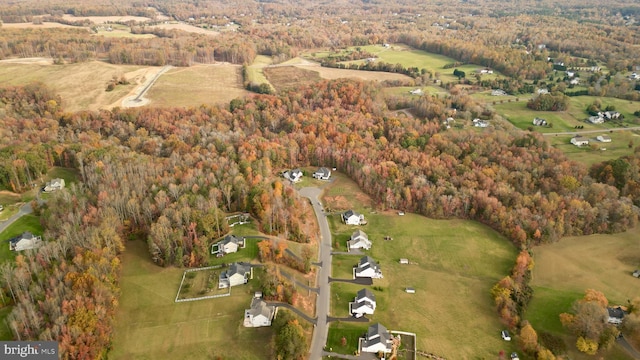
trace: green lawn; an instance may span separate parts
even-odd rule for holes
[[[269,56],[261,55],[257,55],[252,64],[247,67],[247,71],[248,81],[257,84],[261,84],[266,83],[270,85],[272,89],[274,89],[266,77],[263,72],[263,68],[271,64],[272,64],[272,60]]]
[[[170,358],[193,359],[210,359],[220,355],[224,359],[266,359],[270,357],[270,341],[272,333],[271,328],[244,328],[242,324],[244,309],[249,307],[253,291],[257,290],[255,279],[247,285],[233,289],[230,297],[182,303],[175,303],[174,301],[184,269],[174,268],[160,268],[151,262],[146,245],[143,241],[136,240],[128,242],[123,258],[120,305],[115,322],[113,344],[108,359],[164,359]]]
[[[434,220],[413,214],[398,216],[395,211],[377,212],[366,206],[371,201],[360,192],[355,184],[342,176],[337,176],[335,182],[325,191],[325,196],[335,200],[335,196],[342,196],[367,218],[368,224],[359,228],[366,232],[373,244],[369,254],[380,264],[384,278],[374,280],[373,290],[377,298],[377,308],[371,323],[380,322],[390,330],[399,330],[417,333],[417,348],[449,358],[491,358],[501,349],[515,351],[515,342],[506,344],[500,339],[499,333],[502,328],[495,312],[493,302],[489,293],[492,286],[509,272],[514,262],[517,251],[506,239],[487,227],[471,221],[453,220]],[[345,315],[349,303],[362,286],[332,283],[332,312],[339,316]],[[351,276],[351,267],[359,261],[359,256],[334,255],[332,271],[334,277]],[[336,215],[329,218],[333,234],[337,237],[339,250],[345,251],[344,242],[357,227],[343,225]],[[332,325],[329,336],[339,345],[342,330],[338,325]],[[347,325],[357,333],[366,332],[367,325]],[[409,258],[411,265],[399,265],[399,258]],[[417,293],[409,294],[404,291],[406,287],[414,287]],[[384,236],[391,236],[393,240],[385,241]],[[355,346],[344,353],[353,353]],[[465,342],[455,341],[463,337]]]
[[[257,258],[258,254],[258,243],[262,239],[255,239],[251,238],[245,240],[245,248],[239,248],[237,252],[235,253],[228,254],[222,257],[217,257],[213,255],[210,255],[209,264],[210,266],[228,263],[239,262],[241,261],[246,262],[251,262]],[[237,236],[239,234],[234,232]],[[209,245],[209,252],[211,248]]]
[[[354,354],[358,347],[358,339],[367,333],[367,325],[363,324],[357,324],[342,322],[334,322],[330,323],[326,347],[326,349],[337,353],[346,354]],[[346,344],[342,346],[342,340],[343,336],[346,340]]]
[[[0,235],[0,263],[6,261],[13,261],[15,258],[15,253],[9,250],[9,245],[8,240],[21,234],[26,231],[31,232],[36,235],[43,235],[43,229],[40,223],[39,217],[32,215],[24,215],[16,220],[16,221],[5,229]]]
[[[640,131],[627,131],[605,132],[603,131],[602,135],[608,135],[613,141],[609,143],[603,143],[596,140],[598,133],[590,134],[585,134],[589,141],[597,147],[593,148],[589,146],[578,147],[570,143],[571,135],[550,136],[546,138],[554,147],[563,151],[567,157],[571,159],[589,166],[604,161],[616,159],[620,157],[633,154],[635,147],[640,146]],[[631,142],[633,147],[628,147]]]
[[[80,175],[78,170],[73,168],[52,167],[46,176],[46,181],[56,178],[61,178],[65,180],[65,186],[69,186],[72,183],[77,183]]]

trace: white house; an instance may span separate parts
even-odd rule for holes
[[[409,259],[405,258],[400,258],[399,263],[402,264],[409,264]]]
[[[597,115],[599,116],[591,116],[586,120],[589,122],[593,124],[600,124],[604,123],[605,119],[601,116]]]
[[[11,251],[20,251],[37,248],[43,245],[43,242],[40,236],[33,235],[31,232],[24,232],[24,233],[14,238],[10,239],[9,247]]]
[[[342,214],[342,218],[345,224],[350,225],[358,225],[365,224],[366,222],[364,218],[364,215],[358,213],[352,210],[349,210]]]
[[[349,303],[349,311],[353,316],[357,318],[361,317],[366,314],[372,315],[374,312],[376,307],[376,303],[375,296],[369,289],[364,288],[358,291],[354,301]]]
[[[579,85],[581,80],[580,79],[580,78],[575,77],[577,78],[572,78],[569,83],[572,85]]]
[[[547,126],[547,124],[548,124],[546,120],[541,118],[535,117],[533,120],[533,125],[540,126]]]
[[[508,94],[504,91],[505,90],[500,89],[496,89],[492,91],[491,95],[494,96],[504,96]]]
[[[331,176],[331,170],[328,168],[324,167],[320,167],[312,176],[317,179],[322,180],[329,180]]]
[[[386,353],[390,353],[392,350],[392,336],[384,326],[378,323],[369,327],[365,338],[360,338],[360,352],[377,353],[381,352]]]
[[[603,112],[599,112],[598,115],[608,120],[618,119],[621,115],[619,112],[615,111],[607,111]]]
[[[215,255],[222,256],[225,254],[233,253],[237,252],[239,248],[245,248],[245,238],[230,234],[225,236],[222,240],[212,245],[211,253]]]
[[[244,284],[248,283],[248,280],[253,278],[253,270],[250,264],[246,263],[232,263],[227,270],[222,272],[219,277],[219,288],[226,288]]]
[[[474,119],[472,120],[474,121],[472,121],[475,127],[479,127],[484,128],[488,127],[489,123],[485,121],[478,118]]]
[[[250,309],[246,309],[245,312],[243,325],[246,327],[259,327],[270,326],[275,312],[275,307],[266,305],[268,304],[260,298],[254,297],[252,300]]]
[[[356,267],[354,271],[355,277],[380,278],[384,278],[383,277],[380,267],[375,260],[368,256],[364,256],[360,261]]]
[[[579,136],[573,136],[575,137],[571,138],[571,143],[577,146],[589,145],[589,140],[585,137]]]
[[[303,174],[301,170],[299,169],[295,169],[291,170],[288,170],[283,173],[283,177],[288,180],[294,183],[301,181]]]
[[[607,308],[608,314],[608,323],[612,324],[617,325],[621,324],[625,315],[625,311],[619,306],[615,307],[609,307]]]
[[[64,179],[58,178],[54,179],[50,180],[52,181],[47,182],[43,190],[46,192],[51,192],[55,191],[60,190],[65,187],[65,183]]]
[[[368,238],[367,234],[362,231],[363,230],[358,229],[351,235],[351,239],[347,243],[349,252],[352,249],[361,249],[370,250],[372,243]]]
[[[410,94],[415,95],[423,95],[423,90],[419,88],[417,89],[412,90],[411,89]]]
[[[609,136],[605,135],[599,135],[595,138],[599,141],[602,142],[611,142],[612,140]]]

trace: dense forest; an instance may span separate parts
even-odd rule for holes
[[[19,256],[15,267],[3,266],[1,279],[16,304],[9,320],[16,338],[55,339],[61,342],[61,352],[75,358],[93,358],[107,349],[117,296],[118,254],[123,250],[123,239],[132,236],[146,238],[151,258],[159,265],[198,266],[206,263],[206,243],[227,231],[220,218],[226,212],[249,211],[258,221],[262,231],[303,242],[307,239],[301,230],[300,217],[292,216],[306,206],[292,188],[277,178],[280,169],[308,165],[331,165],[348,174],[377,201],[378,208],[400,208],[437,218],[459,217],[478,220],[501,232],[519,246],[558,240],[561,236],[623,231],[637,224],[636,193],[611,184],[598,182],[584,167],[570,161],[536,134],[504,131],[478,133],[472,130],[443,131],[439,120],[400,119],[388,116],[379,98],[380,88],[375,84],[342,80],[326,81],[275,96],[263,95],[232,102],[229,109],[205,106],[188,109],[134,109],[68,114],[56,106],[56,98],[40,85],[2,89],[2,128],[6,135],[21,133],[20,137],[3,135],[2,146],[17,149],[15,160],[3,162],[2,183],[19,186],[51,165],[72,165],[79,168],[83,182],[56,195],[43,207],[47,244],[35,254]],[[447,100],[433,97],[428,100],[444,109]],[[28,165],[28,156],[42,160],[38,168]]]

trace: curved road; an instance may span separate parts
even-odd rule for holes
[[[33,211],[32,207],[30,202],[26,203],[20,207],[19,211],[8,219],[3,221],[0,221],[0,233],[2,232],[9,226],[19,218],[24,215],[32,213]]]
[[[322,206],[319,200],[322,190],[318,188],[312,188],[308,187],[300,190],[301,195],[310,199],[311,203],[316,215],[320,230],[319,251],[319,261],[322,265],[319,269],[317,276],[317,286],[319,289],[316,306],[316,315],[317,323],[314,329],[310,352],[310,360],[318,360],[322,359],[324,346],[326,345],[328,332],[327,319],[329,313],[330,295],[330,291],[329,278],[331,274],[331,247],[332,239],[327,220]]]

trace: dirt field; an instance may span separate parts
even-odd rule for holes
[[[29,59],[30,64],[18,63],[12,61],[0,63],[0,83],[10,85],[22,85],[38,81],[45,83],[62,97],[64,109],[68,111],[95,110],[120,106],[120,100],[126,96],[136,87],[137,83],[143,82],[148,73],[160,68],[123,65],[114,65],[97,61],[85,63],[64,65],[41,65],[49,60],[39,58],[37,59]],[[119,85],[114,91],[108,92],[104,90],[113,76],[123,76],[130,80],[131,85]],[[19,62],[26,62],[22,58]]]
[[[170,23],[168,24],[161,24],[153,26],[153,28],[166,29],[170,30],[171,29],[175,29],[193,33],[205,34],[207,35],[216,36],[220,33],[217,31],[205,29],[187,24],[181,23]]]
[[[307,69],[291,66],[277,66],[273,67],[267,67],[263,68],[263,73],[271,84],[275,87],[278,92],[284,89],[297,87],[309,84],[321,80],[321,78],[316,70]]]
[[[211,65],[198,65],[186,68],[175,68],[162,75],[145,96],[150,99],[150,106],[180,106],[184,107],[197,106],[204,104],[221,104],[230,102],[232,99],[245,96],[248,92],[242,88],[241,66],[237,65],[223,64],[215,64]]]
[[[69,14],[65,14],[62,18],[71,21],[76,21],[89,20],[96,24],[100,24],[112,22],[126,22],[131,21],[142,22],[151,21],[152,19],[146,17],[134,16],[97,16],[77,17]]]

